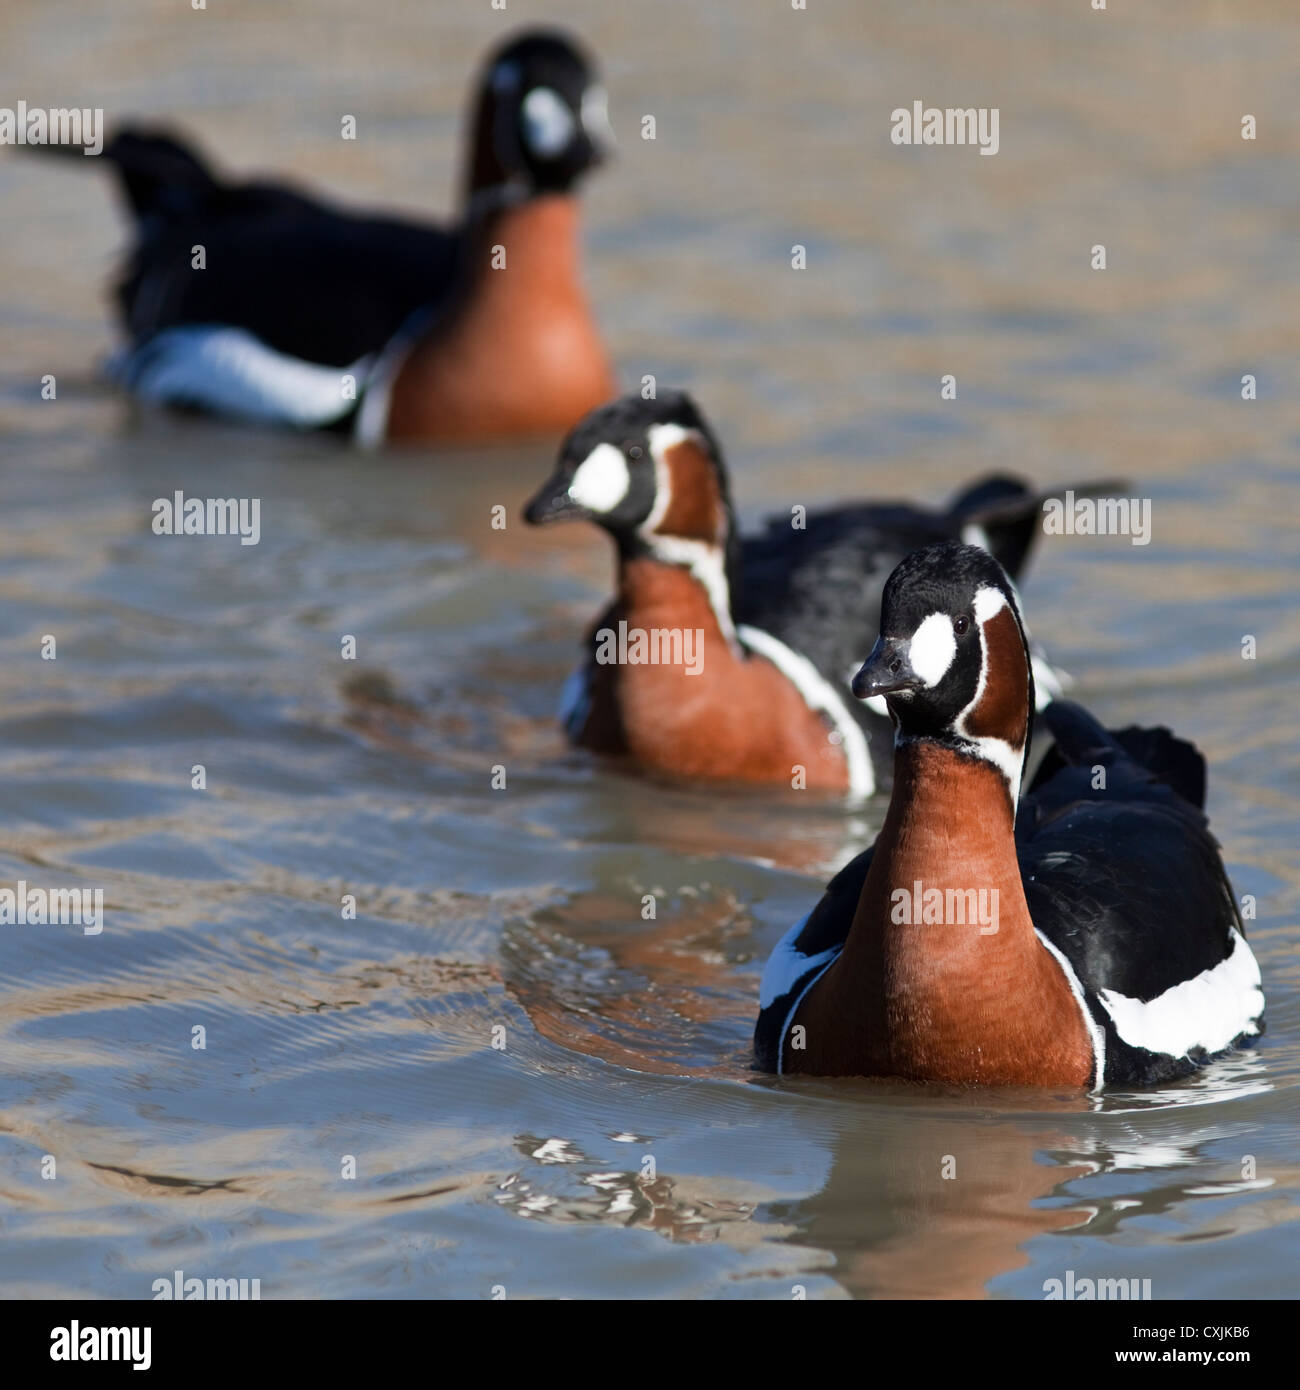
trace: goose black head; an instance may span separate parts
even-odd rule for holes
[[[725,464],[716,436],[691,397],[683,391],[661,390],[654,400],[633,393],[598,408],[583,418],[561,445],[556,470],[525,508],[525,519],[532,525],[577,518],[594,522],[610,534],[624,560],[646,555],[663,563],[689,568],[707,591],[722,630],[730,634],[739,568],[739,545]]]
[[[517,195],[569,192],[586,172],[603,161],[613,150],[613,135],[608,118],[605,92],[591,60],[571,38],[556,30],[528,30],[507,41],[486,62],[478,95],[470,173],[471,192],[513,188]]]
[[[648,401],[633,393],[589,412],[562,443],[555,472],[528,504],[524,516],[532,525],[567,519],[589,519],[610,532],[624,549],[656,549],[663,542],[694,541],[726,548],[734,526],[727,474],[716,437],[688,393],[668,390]]]
[[[891,574],[882,597],[880,637],[851,684],[854,695],[862,699],[883,695],[896,727],[898,742],[928,738],[997,765],[1008,781],[1014,805],[1028,748],[1034,689],[1028,646],[1014,588],[998,561],[978,547],[947,543],[919,550],[906,557]]]

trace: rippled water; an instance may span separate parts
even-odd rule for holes
[[[1023,588],[1033,626],[1106,719],[1170,722],[1210,757],[1212,814],[1239,894],[1253,894],[1270,1014],[1263,1044],[1175,1088],[1104,1099],[755,1078],[746,1054],[762,959],[835,866],[872,836],[882,810],[656,787],[603,770],[563,747],[551,716],[580,629],[609,585],[609,555],[596,534],[525,531],[516,510],[550,464],[549,446],[488,455],[355,455],[335,444],[132,414],[94,375],[112,340],[100,294],[120,234],[103,178],[0,152],[0,881],[104,888],[106,928],[0,927],[0,1293],[143,1297],[170,1274],[260,1278],[262,1295],[523,1296],[1038,1296],[1055,1276],[1150,1277],[1155,1297],[1268,1296],[1296,1289],[1300,1071],[1300,759],[1296,747],[1300,319],[1294,289],[1300,21],[1286,4],[1168,3],[1067,15],[1024,3],[775,6],[624,3],[551,5],[603,54],[623,156],[589,196],[590,284],[625,376],[691,386],[727,440],[744,516],[856,495],[942,496],[976,470],[1006,466],[1043,481],[1127,475],[1153,500],[1154,542],[1048,540]],[[16,6],[0,16],[0,91],[38,101],[177,115],[234,168],[290,167],[351,197],[445,207],[466,65],[499,31],[489,7],[253,5]],[[1000,106],[1002,152],[894,149],[888,111],[911,101]],[[262,543],[153,537],[149,504],[175,491],[262,498]],[[337,140],[339,112],[359,114],[359,142]],[[1260,121],[1256,145],[1237,137],[1244,111]],[[57,373],[58,401],[38,400],[42,373]],[[958,401],[939,402],[942,373],[958,375]],[[636,138],[641,114],[658,114],[657,140]],[[512,509],[505,533],[487,524],[494,503]],[[1258,375],[1259,400],[1238,398],[1244,372]],[[1088,269],[1093,244],[1108,245],[1108,271]]]

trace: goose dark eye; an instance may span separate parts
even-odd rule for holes
[[[639,460],[642,456],[643,451],[639,445],[630,445],[627,449],[627,454],[630,459],[634,461]]]
[[[969,619],[964,615],[960,615],[953,620],[953,629],[957,636],[964,636],[970,628]]]

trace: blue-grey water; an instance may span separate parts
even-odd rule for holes
[[[1152,502],[1153,540],[1044,538],[1022,590],[1034,630],[1105,719],[1169,723],[1207,753],[1212,816],[1265,973],[1269,1029],[1258,1047],[1158,1093],[1079,1097],[756,1079],[746,1055],[762,959],[836,866],[871,837],[884,809],[650,786],[566,750],[551,717],[581,629],[610,586],[611,556],[596,533],[526,530],[517,511],[551,463],[551,444],[485,453],[380,453],[133,412],[97,375],[114,339],[103,296],[122,233],[103,172],[0,154],[0,885],[102,888],[105,928],[0,926],[0,1294],[143,1298],[171,1275],[258,1278],[262,1296],[967,1297],[1040,1298],[1053,1277],[1150,1278],[1154,1297],[1277,1296],[1297,1289],[1300,1200],[1300,760],[1295,735],[1300,656],[1300,315],[1297,302],[1300,16],[1284,3],[1112,5],[810,2],[807,11],[729,0],[487,6],[328,3],[92,6],[49,0],[0,13],[0,99],[175,118],[232,170],[283,169],[354,200],[441,211],[452,198],[467,70],[509,23],[558,18],[583,33],[603,60],[622,152],[588,194],[589,286],[625,378],[689,386],[725,438],[744,517],[863,495],[940,498],[977,471],[1006,467],[1046,483],[1121,475]],[[892,146],[889,112],[914,101],[1000,108],[1000,153]],[[260,498],[261,543],[152,534],[152,500],[174,493]]]

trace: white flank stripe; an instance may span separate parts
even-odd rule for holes
[[[1258,1033],[1258,1019],[1264,1007],[1260,970],[1252,951],[1238,930],[1232,929],[1233,951],[1217,965],[1145,1002],[1106,989],[1098,994],[1125,1043],[1171,1057],[1181,1057],[1198,1047],[1212,1054],[1228,1048],[1239,1035]]]
[[[223,325],[192,325],[164,330],[126,356],[120,369],[123,380],[140,399],[160,404],[201,406],[212,411],[261,423],[310,428],[331,424],[352,409],[369,368],[369,358],[347,367],[322,366],[273,351],[246,330]],[[351,375],[357,389],[350,399],[344,392],[344,377]]]
[[[810,661],[768,633],[743,624],[737,630],[737,635],[747,648],[768,660],[790,680],[811,710],[827,714],[840,736],[840,745],[845,755],[851,798],[867,798],[876,790],[867,737],[844,701]]]
[[[1099,1090],[1104,1086],[1106,1058],[1105,1035],[1093,1017],[1087,1003],[1081,983],[1068,960],[1056,946],[1035,927],[1035,933],[1040,943],[1056,960],[1062,971],[1081,1012],[1092,1047],[1094,1062],[1092,1090]]]
[[[393,386],[412,350],[423,338],[436,316],[435,308],[426,306],[412,312],[399,330],[379,352],[372,365],[358,414],[354,436],[357,443],[368,449],[378,448],[385,440]]]
[[[794,942],[809,920],[811,912],[806,914],[787,931],[772,950],[764,969],[760,986],[759,1009],[766,1008],[778,998],[790,990],[801,974],[820,957],[809,958],[794,947]]]

